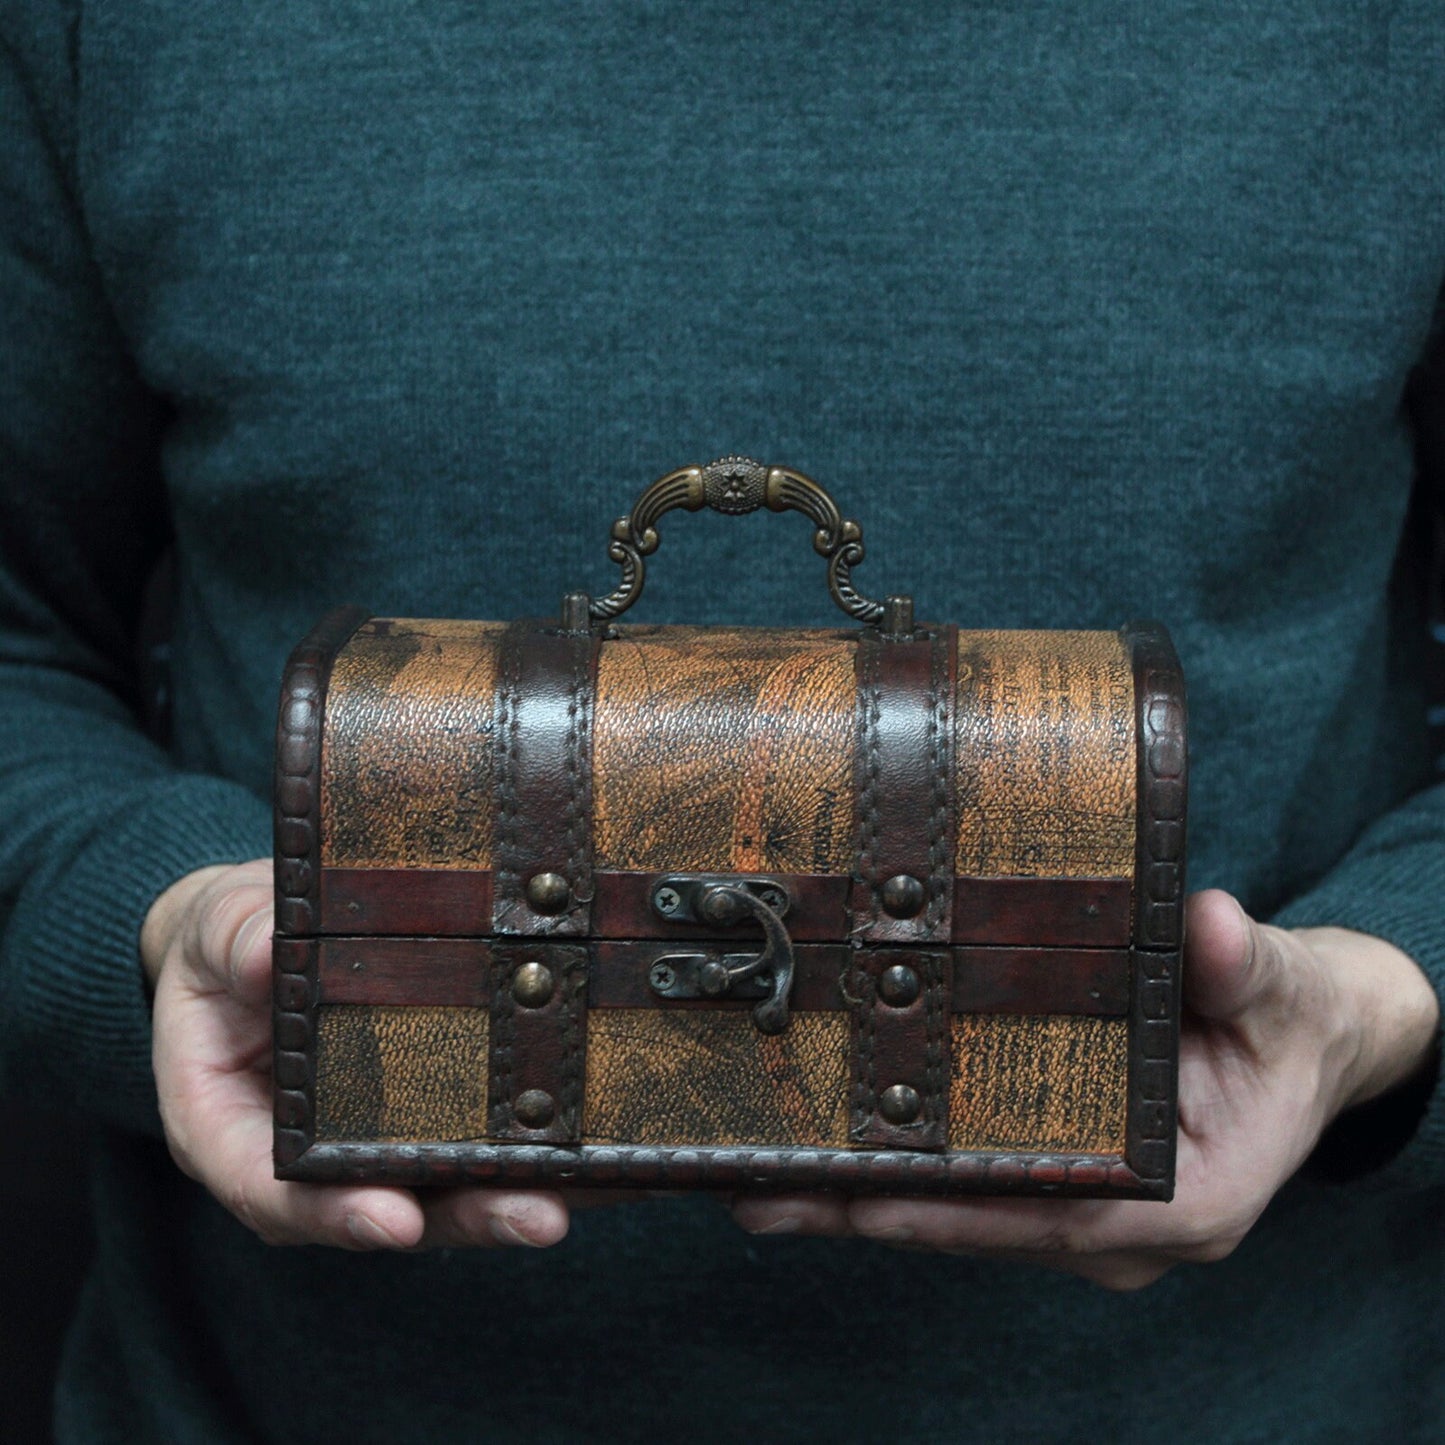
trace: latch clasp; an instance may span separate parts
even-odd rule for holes
[[[717,875],[667,875],[654,885],[651,902],[655,913],[671,922],[729,929],[750,920],[761,925],[764,935],[764,949],[756,955],[739,953],[715,954],[689,953],[653,960],[648,977],[653,991],[666,998],[757,996],[754,989],[766,979],[772,985],[768,994],[753,1010],[754,1022],[761,1032],[772,1035],[783,1032],[789,1023],[788,1006],[795,968],[792,941],[782,921],[790,902],[785,886],[767,877],[721,877]]]

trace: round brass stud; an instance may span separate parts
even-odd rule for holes
[[[903,1084],[895,1084],[884,1091],[879,1100],[879,1111],[887,1122],[896,1125],[907,1125],[917,1120],[922,1109],[922,1101],[917,1091],[910,1086]]]
[[[529,961],[520,966],[513,975],[512,991],[515,1001],[524,1007],[539,1008],[546,1004],[553,995],[555,983],[551,970],[539,962]]]
[[[881,902],[884,910],[893,917],[900,919],[913,918],[923,906],[925,895],[924,885],[916,878],[903,873],[890,878],[883,883],[881,890]]]
[[[529,1089],[521,1093],[514,1102],[513,1111],[517,1120],[527,1128],[542,1128],[551,1123],[555,1115],[555,1106],[551,1095],[540,1089]]]
[[[898,1008],[908,1007],[918,998],[921,988],[919,977],[913,968],[898,963],[886,969],[879,979],[878,992],[886,1004]]]
[[[567,908],[571,898],[570,887],[562,875],[550,871],[536,874],[527,882],[526,891],[527,901],[533,910],[544,915],[555,915]]]

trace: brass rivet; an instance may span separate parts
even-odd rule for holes
[[[884,910],[894,918],[905,919],[915,916],[923,906],[925,895],[923,884],[917,879],[905,873],[889,878],[881,887],[881,900]]]
[[[529,1008],[540,1008],[551,999],[554,989],[553,973],[544,965],[534,960],[521,965],[514,974],[512,988],[513,996],[517,1003]]]
[[[526,885],[526,894],[528,902],[534,911],[546,915],[554,915],[563,911],[568,905],[571,898],[570,888],[564,876],[554,872],[542,872],[533,876]]]
[[[919,977],[914,969],[900,964],[895,964],[886,969],[879,980],[878,993],[888,1005],[899,1008],[909,1007],[918,997],[921,988]]]
[[[553,1120],[555,1113],[555,1106],[551,1095],[540,1089],[529,1089],[521,1093],[514,1102],[514,1113],[517,1120],[527,1128],[543,1128]]]
[[[918,1092],[910,1086],[903,1084],[895,1084],[884,1091],[879,1101],[879,1111],[887,1122],[899,1126],[913,1123],[921,1113],[922,1102]]]

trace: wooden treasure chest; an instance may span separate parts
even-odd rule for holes
[[[331,613],[290,657],[281,696],[276,779],[275,1162],[284,1179],[922,1193],[967,1192],[1170,1197],[1173,1186],[1186,790],[1185,703],[1180,665],[1162,626],[1132,623],[1118,631],[974,631],[914,622],[909,599],[868,600],[853,587],[862,535],[815,482],[790,469],[728,458],[664,476],[612,530],[622,583],[605,599],[569,594],[557,619],[506,623],[380,619],[351,608]],[[613,620],[638,596],[664,511],[708,507],[724,512],[800,510],[810,518],[833,596],[853,624],[833,630],[623,626]]]

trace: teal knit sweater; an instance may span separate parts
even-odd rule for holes
[[[1192,884],[1226,886],[1260,917],[1355,927],[1393,940],[1445,988],[1445,795],[1431,786],[1423,707],[1423,587],[1411,477],[1441,492],[1445,357],[1429,353],[1445,264],[1445,17],[1438,0],[1109,0],[916,3],[388,3],[5,0],[0,13],[0,1061],[7,1090],[75,1105],[95,1117],[98,1259],[65,1359],[58,1418],[63,1441],[420,1440],[1299,1440],[1437,1438],[1445,1418],[1445,1097],[1389,1106],[1337,1132],[1311,1176],[1291,1184],[1234,1256],[1125,1297],[1019,1266],[819,1240],[746,1238],[705,1198],[590,1210],[553,1251],[373,1257],[265,1247],[172,1167],[159,1134],[136,936],[149,902],[190,869],[267,853],[271,715],[284,652],[328,605],[349,599],[386,614],[507,618],[610,583],[606,527],[644,482],[671,466],[739,450],[790,463],[826,481],[868,528],[867,591],[912,590],[926,614],[974,626],[1104,626],[1155,615],[1171,626],[1192,687]],[[829,610],[798,523],[690,517],[670,529],[641,611],[656,621],[827,622]],[[138,727],[134,635],[147,581],[167,549],[174,554],[174,730],[164,750]]]

